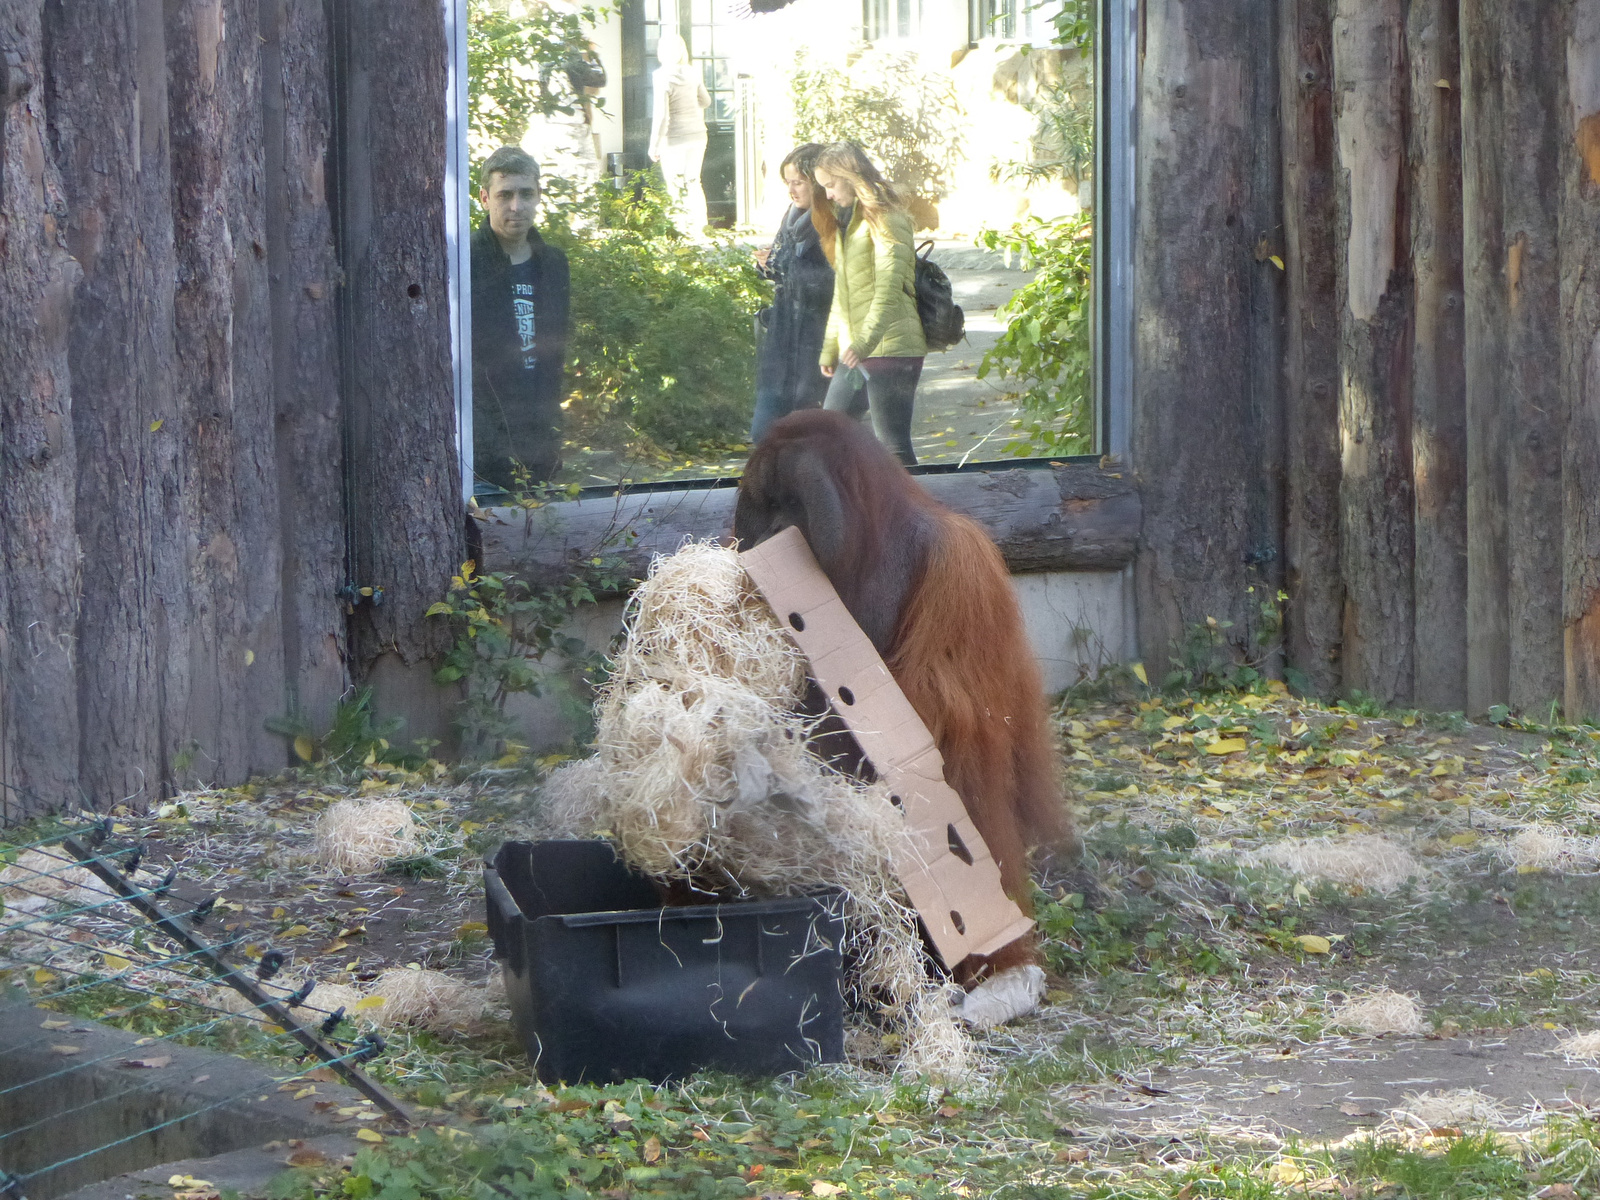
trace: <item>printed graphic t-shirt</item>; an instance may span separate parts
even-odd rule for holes
[[[534,260],[530,258],[527,262],[511,265],[510,272],[512,301],[524,369],[533,370],[537,364],[534,296],[537,279]]]

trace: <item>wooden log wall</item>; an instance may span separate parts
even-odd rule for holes
[[[324,726],[339,698],[383,652],[419,660],[432,642],[418,614],[443,591],[461,552],[463,519],[449,427],[453,418],[442,193],[446,40],[439,0],[141,0],[85,13],[59,0],[0,0],[0,544],[0,779],[6,818],[70,804],[148,803],[181,785],[236,782],[287,763],[285,740],[266,731],[268,718],[295,713]],[[387,607],[352,621],[337,591],[347,581],[384,587]],[[347,442],[352,414],[381,433],[361,457]],[[355,30],[357,73],[333,56],[338,30]],[[436,452],[402,453],[412,439],[440,443]]]
[[[1228,619],[1242,654],[1248,654],[1266,565],[1281,556],[1286,603],[1285,661],[1313,690],[1481,713],[1497,703],[1547,718],[1556,702],[1572,717],[1600,717],[1600,31],[1600,0],[1144,0],[1141,50],[1134,463],[1144,497],[1144,537],[1136,570],[1142,653],[1159,665],[1192,623]]]

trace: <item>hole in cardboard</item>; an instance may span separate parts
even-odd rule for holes
[[[959,911],[951,910],[949,916],[952,924],[959,934],[965,935],[965,926],[964,921]]]
[[[891,794],[889,798],[892,804],[898,809],[903,809],[903,802],[900,796],[896,794]]]
[[[967,865],[972,865],[974,861],[973,855],[967,847],[953,824],[947,825],[947,842],[951,853]]]
[[[854,705],[854,696],[852,690],[845,686],[841,686],[838,690],[838,695],[844,704],[849,705]]]
[[[408,297],[412,299],[419,299],[422,295],[423,290],[420,284],[414,283],[408,286],[407,291]]]
[[[795,612],[791,612],[787,618],[792,628],[797,631],[804,631],[805,627],[805,622],[802,616]]]

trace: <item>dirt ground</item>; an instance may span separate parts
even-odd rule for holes
[[[1084,835],[1084,858],[1041,863],[1038,919],[1051,974],[1046,1004],[1037,1014],[979,1037],[974,1107],[1065,1173],[1195,1161],[1221,1144],[1284,1153],[1377,1129],[1427,1139],[1482,1127],[1527,1134],[1561,1112],[1587,1115],[1600,1097],[1600,999],[1594,957],[1600,912],[1600,729],[1469,725],[1458,718],[1329,707],[1291,697],[1280,687],[1164,698],[1130,677],[1096,697],[1070,694],[1058,712],[1062,755]],[[144,871],[176,869],[183,903],[218,894],[226,932],[248,956],[276,947],[291,956],[285,981],[306,977],[360,988],[391,966],[431,966],[477,988],[495,973],[482,920],[481,859],[536,811],[544,762],[510,759],[472,773],[370,766],[347,777],[311,770],[243,788],[193,793],[147,817],[118,816],[118,837],[146,845]],[[331,803],[354,797],[403,799],[421,830],[416,851],[368,875],[331,873],[316,858],[316,824]],[[409,1094],[446,1111],[532,1082],[492,1002],[486,1027],[439,1043],[473,1070],[472,1096],[449,1082]],[[1389,1031],[1353,1015],[1376,996],[1404,1009]],[[412,1066],[388,1078],[450,1078],[450,1071]],[[882,1063],[864,1060],[853,1077],[870,1081]]]

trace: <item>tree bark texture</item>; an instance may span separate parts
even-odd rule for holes
[[[1272,354],[1262,289],[1237,270],[1235,217],[1270,183],[1239,123],[1260,120],[1259,85],[1271,70],[1246,44],[1270,24],[1196,3],[1154,0],[1143,5],[1134,466],[1143,491],[1144,521],[1135,579],[1143,653],[1154,658],[1198,616],[1236,617],[1249,582],[1235,556],[1270,543],[1276,428],[1285,431],[1282,540],[1287,556],[1286,662],[1312,687],[1482,714],[1498,704],[1546,720],[1564,695],[1569,717],[1600,715],[1600,113],[1600,0],[1278,0],[1277,93],[1288,320],[1281,349],[1282,410],[1265,409],[1261,354]]]
[[[1564,57],[1567,103],[1556,128],[1561,141],[1559,244],[1561,255],[1561,374],[1565,405],[1564,508],[1564,698],[1569,719],[1600,718],[1600,0],[1571,0]]]
[[[1249,589],[1272,582],[1262,567],[1277,557],[1282,522],[1273,508],[1280,447],[1272,444],[1278,418],[1262,426],[1262,411],[1281,412],[1279,399],[1258,394],[1263,386],[1277,387],[1276,363],[1264,370],[1258,354],[1276,355],[1276,347],[1259,344],[1274,331],[1251,307],[1273,296],[1252,277],[1279,275],[1260,245],[1277,234],[1279,196],[1258,186],[1260,156],[1276,157],[1275,120],[1261,120],[1257,86],[1273,90],[1277,47],[1259,34],[1275,24],[1276,2],[1151,0],[1146,9],[1140,101],[1138,176],[1140,207],[1136,257],[1135,408],[1131,440],[1143,498],[1145,533],[1135,568],[1139,601],[1139,641],[1145,658],[1162,666],[1187,628],[1211,618],[1234,623],[1230,636],[1242,654],[1253,655],[1260,612]]]
[[[48,86],[46,103],[66,199],[67,246],[84,271],[73,305],[69,349],[74,427],[78,453],[76,516],[83,561],[78,637],[82,791],[91,803],[146,802],[158,793],[171,736],[163,716],[187,693],[187,663],[171,654],[172,608],[183,606],[181,563],[170,503],[178,492],[176,430],[171,428],[173,249],[161,12],[147,0],[106,10],[95,22],[79,21],[72,6],[53,0],[44,9]]]
[[[1507,293],[1507,401],[1510,408],[1507,462],[1510,659],[1509,704],[1520,712],[1545,708],[1562,694],[1561,587],[1561,523],[1553,518],[1561,511],[1560,272],[1558,238],[1559,172],[1564,84],[1563,6],[1540,0],[1507,2],[1502,19],[1502,117],[1504,124],[1504,240]]]
[[[465,550],[465,516],[456,451],[445,231],[442,216],[447,60],[437,0],[336,0],[336,53],[342,65],[339,249],[348,281],[342,318],[348,421],[349,475],[353,493],[351,541],[352,583],[383,589],[382,604],[360,603],[353,628],[358,672],[388,651],[412,665],[444,648],[447,630],[420,617],[429,604],[443,596]],[[434,148],[426,169],[417,170],[420,148]]]
[[[79,552],[75,524],[76,451],[72,425],[69,338],[73,292],[82,271],[67,251],[61,222],[66,211],[60,177],[49,152],[40,3],[16,0],[0,5],[0,47],[13,57],[0,65],[0,281],[0,785],[0,817],[6,820],[76,800],[78,779],[77,633]]]
[[[269,289],[265,260],[259,40],[254,0],[184,0],[166,5],[173,168],[173,213],[178,245],[178,283],[174,303],[174,331],[178,358],[175,397],[186,457],[182,500],[191,537],[187,588],[191,609],[187,635],[191,687],[181,727],[187,753],[180,753],[174,783],[210,779],[217,763],[242,764],[246,771],[265,770],[283,761],[283,742],[266,732],[265,721],[283,708],[283,643],[275,594],[281,553],[276,534],[277,484],[271,404]]]
[[[1343,590],[1340,553],[1340,511],[1338,231],[1334,162],[1332,0],[1281,0],[1280,43],[1284,249],[1288,313],[1284,349],[1284,392],[1286,449],[1285,588],[1288,595],[1285,624],[1287,660],[1314,694],[1333,695],[1340,685]]]
[[[1342,663],[1344,686],[1390,703],[1409,700],[1414,692],[1413,496],[1411,434],[1411,361],[1414,296],[1409,260],[1409,182],[1404,171],[1408,121],[1404,0],[1337,0],[1333,29],[1339,205],[1346,252],[1341,257],[1341,325],[1342,547],[1345,599]]]
[[[1406,26],[1411,106],[1410,138],[1411,248],[1415,288],[1415,341],[1412,382],[1412,474],[1415,496],[1415,700],[1421,706],[1438,710],[1465,710],[1467,702],[1467,558],[1465,374],[1464,349],[1459,0],[1412,0]]]
[[[1468,712],[1479,713],[1508,700],[1510,683],[1509,561],[1506,534],[1508,515],[1506,461],[1508,407],[1504,401],[1507,305],[1504,244],[1500,0],[1461,0],[1462,52],[1465,366],[1468,464]]]
[[[282,573],[279,588],[283,618],[286,679],[285,709],[319,729],[326,727],[347,684],[345,614],[337,593],[344,580],[345,521],[336,297],[341,277],[335,246],[328,188],[331,127],[328,61],[331,41],[321,0],[261,0],[268,269],[273,280],[270,317]]]

